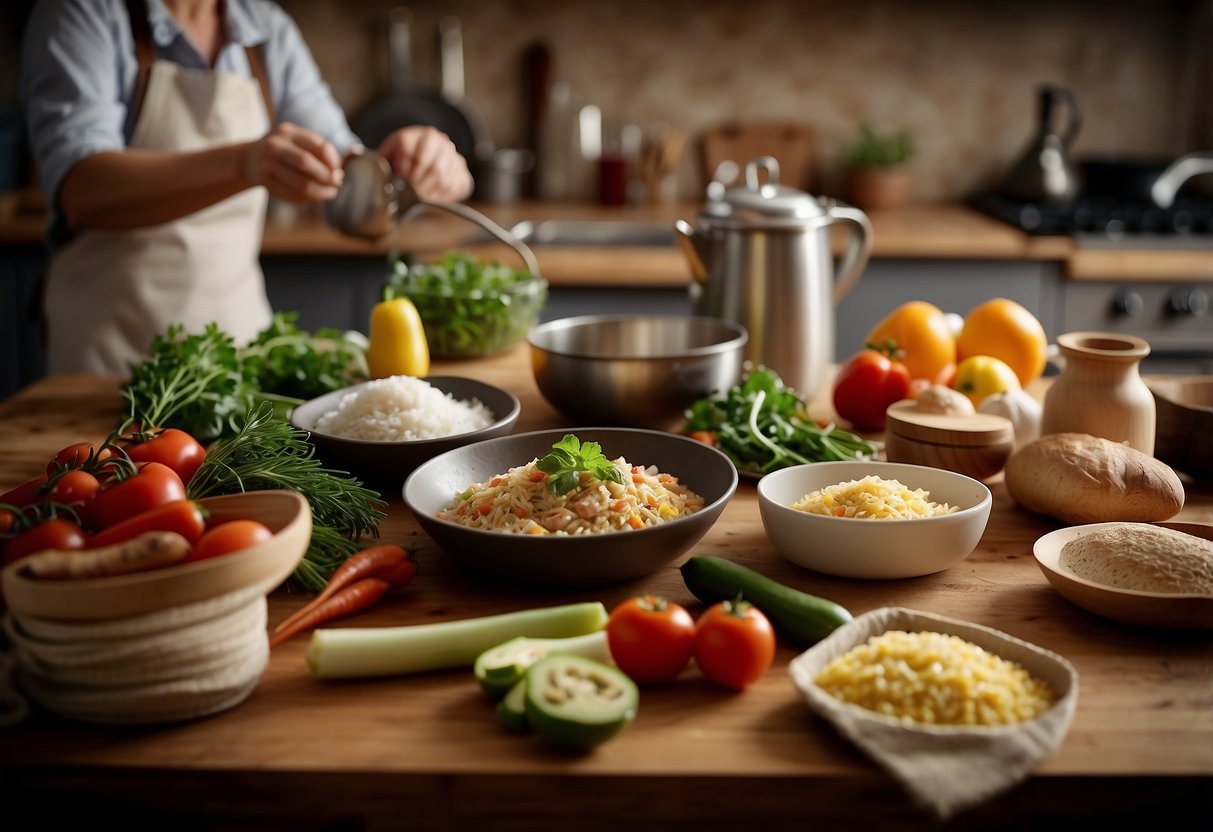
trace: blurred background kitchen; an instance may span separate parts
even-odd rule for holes
[[[912,247],[932,216],[952,220],[952,214],[914,213],[914,206],[971,206],[974,197],[1004,190],[1013,168],[1042,130],[1042,86],[1052,84],[1073,96],[1082,121],[1066,151],[1070,159],[1165,163],[1192,152],[1213,151],[1213,0],[989,0],[802,2],[798,0],[691,0],[591,2],[583,0],[409,2],[412,81],[433,88],[453,83],[472,106],[491,145],[481,145],[478,200],[526,205],[500,214],[501,221],[544,218],[534,201],[682,205],[671,215],[693,219],[714,164],[705,140],[726,124],[796,126],[769,140],[794,143],[783,152],[784,181],[817,193],[849,198],[848,160],[864,123],[880,136],[908,137],[909,224],[878,226],[872,271],[888,266],[926,283],[953,268],[972,272],[974,263],[992,266],[992,280],[1005,281],[1007,260],[1059,263],[1063,258],[1046,247],[998,254],[1001,238],[990,251]],[[334,93],[353,121],[392,89],[387,33],[394,1],[280,0],[299,25]],[[1,340],[6,344],[29,334],[21,295],[12,285],[38,266],[26,230],[14,230],[15,219],[28,212],[34,178],[23,140],[17,94],[19,44],[29,0],[8,0],[0,6],[0,224]],[[1186,240],[1157,245],[1172,262],[1165,288],[1141,265],[1142,287],[1112,267],[1109,287],[1092,303],[1149,309],[1185,287],[1200,290],[1206,310],[1213,265],[1213,213],[1198,215],[1167,234]],[[1052,285],[1074,276],[1064,265],[1036,276],[1027,295],[1050,331],[1072,329]],[[1203,312],[1184,325],[1184,339],[1173,351],[1187,369],[1207,368],[1213,357],[1213,316]],[[462,60],[440,72],[439,23],[452,17],[461,23]],[[37,376],[37,353],[29,353],[27,371],[0,371],[0,394]],[[614,154],[628,157],[622,192],[604,188]],[[686,274],[651,284],[670,302],[685,295]],[[520,178],[513,172],[521,157],[485,148],[538,152],[537,167]],[[1049,130],[1065,131],[1066,104],[1055,101]],[[1018,214],[989,227],[1033,233]],[[645,211],[620,217],[664,223],[664,215]],[[838,324],[840,343],[853,328],[843,307]],[[1200,194],[1210,177],[1200,176],[1184,192]],[[1132,248],[1133,256],[1156,250],[1153,242]],[[962,239],[971,229],[962,223],[951,230]],[[1000,208],[986,204],[977,214],[988,217]],[[284,261],[309,252],[281,251]],[[316,257],[350,252],[312,251]]]

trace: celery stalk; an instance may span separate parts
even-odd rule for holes
[[[323,629],[314,631],[306,656],[314,678],[322,679],[385,676],[471,666],[482,652],[515,637],[560,638],[582,635],[604,629],[609,616],[600,602],[586,602],[462,620],[400,627]]]

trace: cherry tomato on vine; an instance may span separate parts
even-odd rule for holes
[[[12,538],[5,549],[3,561],[7,565],[27,556],[46,549],[76,550],[85,548],[87,540],[85,532],[75,522],[62,518],[52,518],[38,524]]]
[[[911,380],[909,372],[904,365],[875,350],[863,350],[850,358],[840,370],[833,391],[833,403],[838,415],[860,430],[879,430],[884,428],[887,406],[907,397]]]
[[[188,483],[202,463],[206,454],[205,448],[189,434],[178,429],[169,428],[152,433],[149,437],[128,447],[126,451],[131,460],[137,462],[158,462],[172,469],[180,478],[183,483]]]
[[[744,689],[762,677],[772,664],[776,648],[776,638],[770,621],[758,608],[743,600],[720,602],[707,609],[697,621],[694,644],[694,655],[696,662],[706,677],[716,684],[738,690]]]
[[[261,523],[251,520],[232,520],[213,527],[204,533],[185,560],[187,563],[220,556],[247,548],[270,539],[273,533]]]
[[[56,502],[68,505],[75,505],[88,502],[96,495],[100,488],[100,484],[96,476],[85,470],[77,468],[63,471],[49,481],[49,496]]]
[[[642,684],[660,684],[672,681],[679,676],[689,663],[692,655],[695,635],[695,622],[686,609],[661,597],[650,595],[632,597],[612,609],[606,628],[607,642],[612,656],[619,668],[635,681]]]
[[[197,543],[205,532],[206,514],[199,504],[190,500],[174,500],[136,515],[102,530],[88,540],[88,548],[97,548],[127,541],[147,532],[170,531],[179,534],[192,544]]]
[[[170,468],[158,462],[141,463],[137,473],[124,479],[107,481],[105,485],[82,510],[86,523],[97,530],[103,530],[136,515],[169,502],[186,499],[185,489],[180,477]]]
[[[99,462],[111,457],[114,453],[108,448],[97,449],[95,443],[85,442],[78,442],[65,447],[58,452],[47,465],[46,472],[48,477],[53,475],[58,471],[67,468],[75,469],[85,465],[88,461]]]

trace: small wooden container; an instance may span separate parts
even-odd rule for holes
[[[919,412],[915,401],[896,402],[887,409],[885,448],[887,461],[922,465],[953,471],[982,481],[1001,472],[1014,447],[1014,426],[1009,419],[991,414],[953,415]]]

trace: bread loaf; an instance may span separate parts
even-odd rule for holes
[[[1177,475],[1171,468],[1148,455],[1127,446],[1087,434],[1059,433],[1044,436],[1013,452],[1005,468],[1005,481],[1010,496],[1025,508],[1075,524],[1117,521],[1158,521],[1173,517],[1184,505],[1184,489]]]

